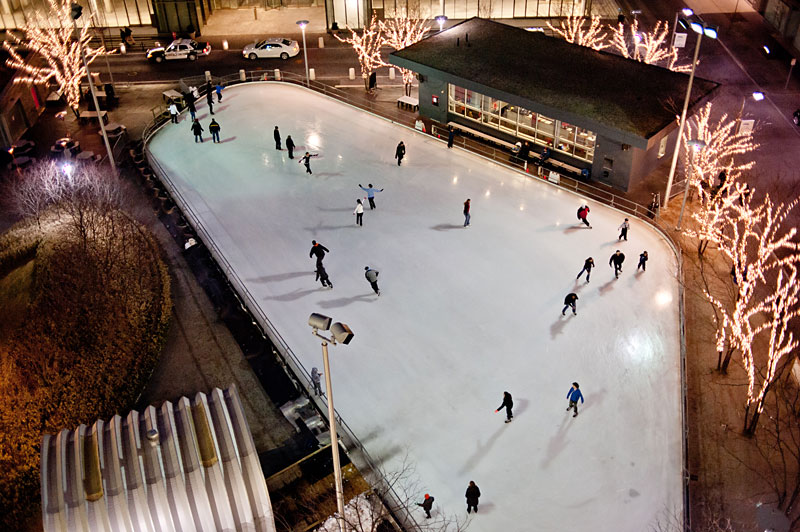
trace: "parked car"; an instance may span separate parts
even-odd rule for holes
[[[793,123],[798,126],[800,126],[800,109],[799,107],[793,114]]]
[[[251,60],[255,60],[259,58],[278,58],[286,60],[299,54],[299,46],[297,41],[283,38],[271,38],[266,39],[246,45],[242,51],[243,57]]]
[[[158,46],[147,51],[146,56],[148,60],[158,63],[167,60],[173,60],[180,59],[192,61],[196,60],[198,56],[205,56],[210,53],[211,47],[209,43],[205,43],[205,47],[191,39],[177,39],[166,47]]]

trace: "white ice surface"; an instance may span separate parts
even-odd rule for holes
[[[149,147],[266,313],[307,369],[322,365],[320,347],[306,323],[310,312],[321,312],[350,325],[356,336],[350,345],[330,348],[336,408],[372,454],[391,469],[407,450],[425,490],[436,497],[435,510],[466,517],[464,493],[470,479],[481,488],[480,514],[472,518],[471,531],[643,532],[662,512],[682,506],[678,288],[676,259],[662,238],[638,220],[632,220],[628,242],[616,242],[623,214],[590,201],[592,230],[577,225],[575,211],[583,199],[439,142],[299,87],[264,82],[228,88],[216,112],[223,144],[195,144],[185,114],[179,125],[166,125]],[[312,160],[313,175],[273,146],[273,126],[294,137],[298,154],[307,149],[321,156]],[[335,289],[323,290],[314,280],[314,260],[308,257],[312,238],[331,249],[324,262]],[[377,195],[377,211],[365,210],[363,228],[354,226],[354,200],[367,196],[356,185],[370,182],[386,191]],[[571,382],[578,381],[586,400],[575,420],[565,410]],[[504,413],[494,413],[507,389],[515,400],[515,422],[504,425]],[[607,260],[617,248],[627,255],[621,279],[615,280]],[[363,274],[365,264],[380,271],[381,298],[374,296]],[[588,285],[574,279],[588,255],[598,264]],[[578,292],[578,316],[560,316],[565,294]],[[394,163],[395,145],[402,138],[408,150],[402,168]],[[637,255],[646,248],[650,256],[647,273],[636,274]],[[462,202],[472,198],[472,226],[463,229]],[[198,113],[206,131],[210,121],[203,101]]]

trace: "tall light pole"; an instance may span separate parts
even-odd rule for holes
[[[681,144],[683,132],[685,125],[687,112],[691,97],[691,91],[695,75],[697,61],[700,47],[703,35],[716,39],[717,37],[717,28],[697,22],[691,22],[690,26],[698,35],[692,62],[692,66],[681,116],[679,122],[679,126],[666,188],[663,205],[665,209],[668,205]]]
[[[333,462],[338,515],[337,520],[341,532],[345,532],[343,484],[339,457],[338,440],[336,429],[336,422],[328,353],[328,343],[337,344],[349,344],[354,335],[347,325],[339,322],[331,324],[332,318],[316,313],[312,313],[309,318],[308,323],[312,328],[312,334],[323,340],[322,349],[327,400]],[[330,330],[332,337],[328,338],[320,334],[320,330],[325,331]]]
[[[79,46],[83,63],[86,70],[87,78],[92,98],[97,115],[98,121],[107,152],[109,162],[114,176],[119,177],[111,146],[107,134],[98,102],[94,85],[87,61],[84,47],[79,37]],[[83,7],[73,2],[71,9],[71,15],[73,20],[74,30],[78,34],[77,19],[81,17]]]
[[[681,14],[685,17],[691,17],[694,13],[692,9],[687,7],[680,10],[676,12],[673,25],[671,41],[671,46],[675,48],[675,36],[679,18]]]
[[[688,142],[689,146],[693,149],[689,171],[686,181],[681,210],[679,216],[676,228],[679,232],[681,228],[682,219],[690,188],[692,176],[694,168],[695,155],[707,145],[703,140],[692,140]]]
[[[744,96],[739,114],[738,119],[737,133],[741,133],[742,129],[742,124],[747,97]],[[760,91],[754,91],[751,96],[753,100],[757,102],[761,101],[765,98],[765,94]]]
[[[305,29],[309,22],[308,20],[300,20],[295,23],[301,28],[303,40],[304,63],[306,76],[307,86],[310,87],[309,71],[308,64],[306,46],[306,38]]]

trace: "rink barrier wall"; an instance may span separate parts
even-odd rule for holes
[[[458,135],[454,141],[455,147],[558,188],[592,200],[631,216],[648,225],[666,241],[675,256],[677,266],[680,345],[680,364],[683,504],[682,519],[684,531],[691,530],[688,455],[688,408],[686,374],[686,354],[682,247],[657,211],[611,192],[560,174],[555,179],[530,172],[530,168],[537,168],[512,155],[508,152]],[[164,184],[226,276],[243,309],[255,317],[260,329],[271,341],[323,418],[327,420],[327,404],[318,404],[313,392],[313,385],[309,373],[262,310],[215,243],[199,219],[155,158],[145,149],[148,161]],[[223,76],[212,76],[211,81],[224,87],[253,82],[277,82],[294,84],[324,95],[393,123],[446,143],[448,131],[434,124],[429,134],[415,128],[417,114],[413,113],[389,110],[368,100],[356,100],[344,91],[314,80],[307,81],[304,76],[276,70],[251,71]],[[420,525],[402,504],[402,500],[386,480],[376,462],[337,411],[334,411],[340,434],[340,441],[351,460],[372,486],[380,486],[388,499],[388,506],[394,510],[393,515],[404,527],[421,530]],[[161,113],[153,112],[154,119],[142,131],[142,140],[146,148],[149,140],[170,120],[165,106]],[[206,76],[194,76],[179,80],[181,90],[187,92],[195,86],[201,95],[205,95]]]

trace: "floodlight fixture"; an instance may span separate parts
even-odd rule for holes
[[[312,313],[308,320],[308,324],[313,328],[317,330],[321,330],[325,331],[329,330],[332,322],[332,318],[318,313]]]
[[[694,13],[694,11],[690,8],[686,7],[681,10],[681,12],[685,17],[689,17],[693,15]]]
[[[444,25],[448,18],[444,15],[440,15],[435,17],[435,20],[439,26],[439,31],[442,31]]]
[[[345,345],[349,344],[352,339],[354,335],[350,328],[345,324],[337,322],[332,325],[330,330],[334,338],[337,342]]]
[[[765,98],[765,94],[760,91],[756,91],[752,93],[752,96],[755,101],[761,101]]]

